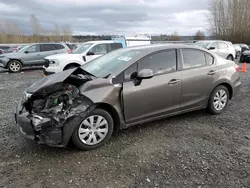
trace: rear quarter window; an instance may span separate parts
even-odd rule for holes
[[[214,63],[214,57],[211,55],[207,53],[205,55],[206,60],[206,64],[209,65],[215,64]]]

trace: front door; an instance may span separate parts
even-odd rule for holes
[[[203,51],[194,49],[182,49],[183,62],[182,81],[182,92],[181,109],[184,110],[203,107],[207,102],[210,95],[215,85],[218,78],[218,69],[216,65],[214,65],[214,59],[212,55]]]
[[[94,46],[87,52],[86,57],[86,62],[88,62],[101,56],[106,54],[108,52],[107,45],[105,44],[98,44]]]
[[[36,44],[31,46],[24,52],[22,53],[24,53],[22,57],[22,59],[24,63],[24,65],[28,66],[31,65],[35,65],[39,64],[41,59],[40,48],[38,44]]]
[[[181,90],[181,72],[177,71],[176,50],[170,50],[158,52],[150,55],[140,60],[124,72],[125,81],[123,84],[123,97],[124,111],[125,119],[126,123],[130,123],[151,118],[162,115],[173,113],[180,110]],[[137,79],[130,76],[134,73],[144,69],[149,69],[153,70],[154,74],[153,78],[142,80],[140,84],[136,85],[135,83]]]

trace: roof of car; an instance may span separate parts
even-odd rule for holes
[[[160,50],[178,48],[185,48],[196,49],[200,49],[204,50],[204,48],[199,47],[191,45],[181,44],[153,44],[149,45],[145,45],[130,47],[124,49],[126,49],[143,50],[148,52],[152,52]]]
[[[93,43],[97,44],[110,43],[114,43],[114,41],[110,40],[103,40],[99,41],[89,41],[85,43]]]

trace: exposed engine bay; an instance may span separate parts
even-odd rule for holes
[[[31,114],[33,112],[37,113],[44,112],[53,114],[62,113],[66,113],[70,106],[71,105],[72,105],[75,98],[79,95],[79,91],[75,86],[68,84],[64,84],[62,90],[56,92],[50,95],[44,99],[40,99],[33,101],[32,102]]]
[[[20,128],[21,132],[27,137],[41,144],[46,144],[52,146],[62,147],[66,146],[72,135],[75,129],[82,121],[85,116],[93,110],[99,101],[108,100],[113,100],[113,98],[106,97],[112,92],[118,92],[119,89],[114,90],[112,83],[108,80],[102,78],[98,78],[80,68],[75,69],[71,69],[55,74],[46,77],[36,82],[28,88],[26,90],[16,109],[15,118],[16,122]],[[100,88],[106,88],[100,91]]]

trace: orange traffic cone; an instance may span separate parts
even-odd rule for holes
[[[242,67],[241,73],[242,72],[247,72],[247,66],[246,62],[245,62]]]

